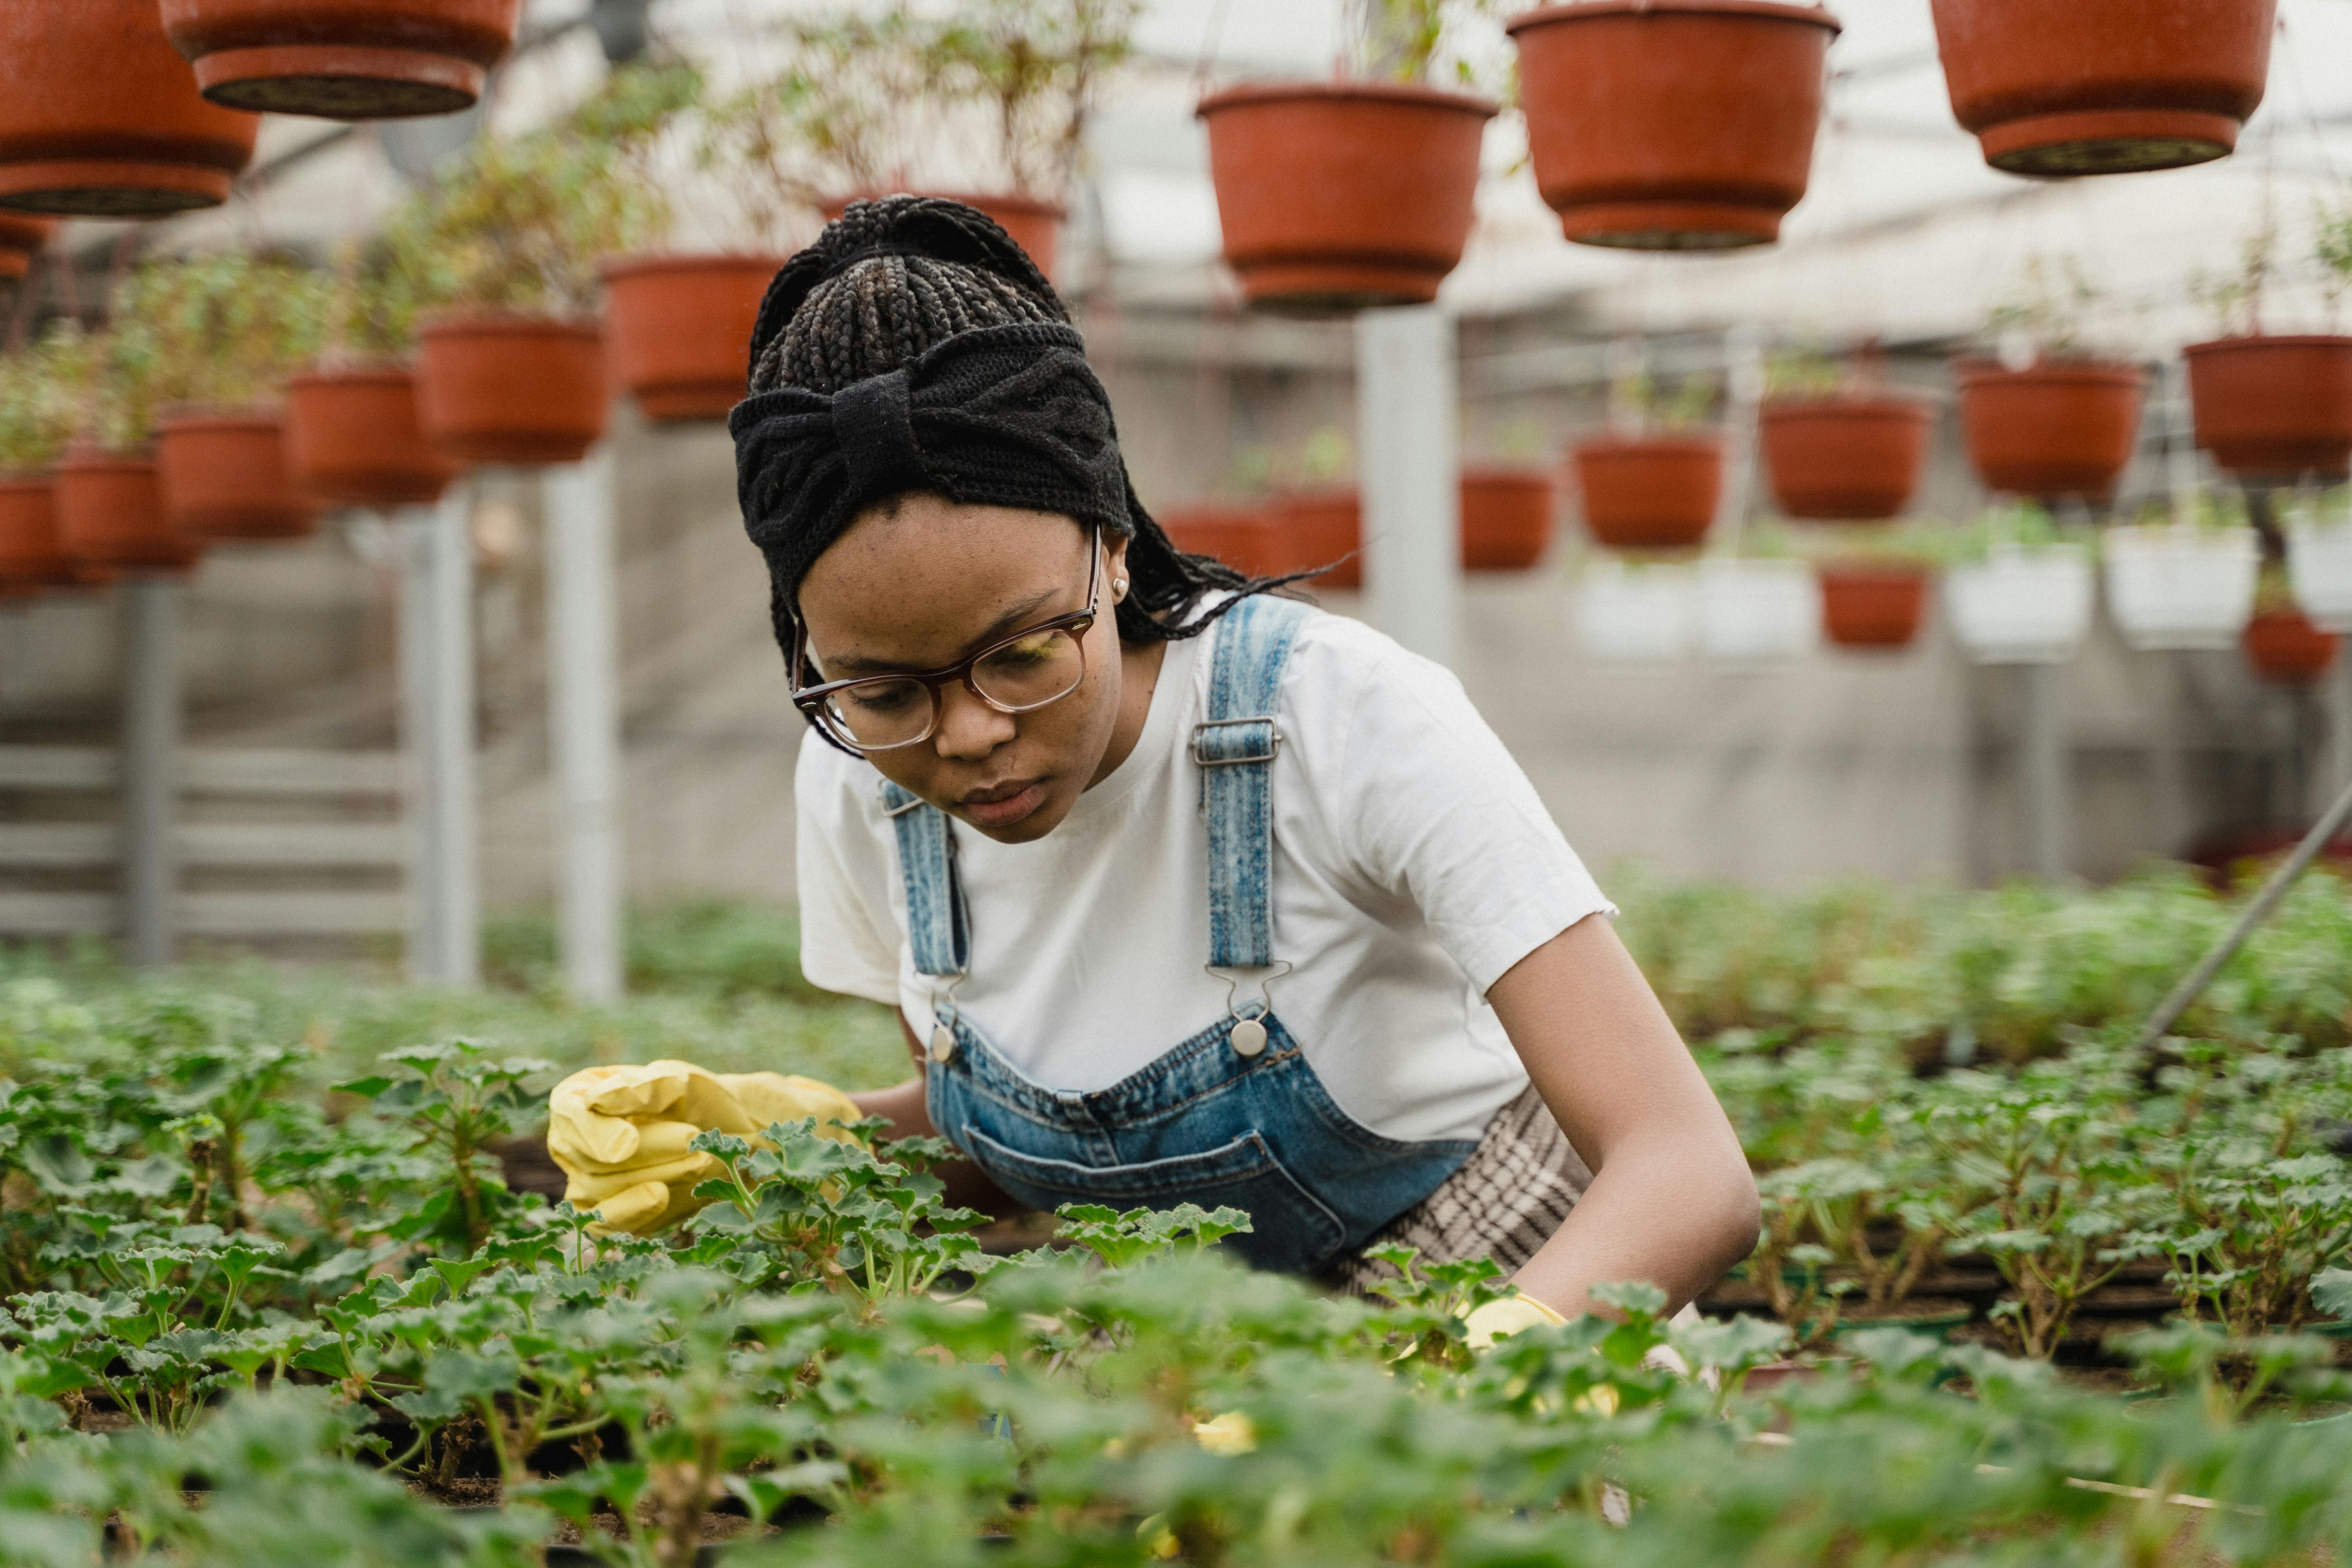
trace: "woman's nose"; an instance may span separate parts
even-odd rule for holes
[[[1013,738],[1017,731],[1016,718],[995,709],[959,685],[940,691],[941,709],[933,744],[943,760],[978,761]]]

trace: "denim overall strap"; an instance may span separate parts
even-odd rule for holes
[[[908,910],[909,942],[918,972],[929,976],[958,976],[967,973],[970,952],[968,922],[955,862],[953,838],[945,814],[895,784],[884,780],[880,793],[887,815],[893,820]]]
[[[1203,770],[1202,803],[1208,828],[1209,967],[1247,969],[1275,966],[1272,905],[1272,765],[1282,740],[1276,721],[1282,674],[1308,606],[1297,602],[1252,595],[1225,614],[1214,632],[1206,719],[1193,731],[1194,762]]]

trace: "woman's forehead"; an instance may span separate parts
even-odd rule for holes
[[[1066,516],[1003,507],[963,505],[935,495],[917,494],[870,509],[819,557],[802,582],[798,597],[813,650],[826,668],[844,661],[901,668],[930,668],[960,658],[970,642],[997,628],[1008,616],[1043,617],[1083,607],[1088,531]]]

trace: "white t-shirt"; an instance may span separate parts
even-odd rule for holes
[[[1450,673],[1363,624],[1318,612],[1302,624],[1284,677],[1277,721],[1283,742],[1273,766],[1275,953],[1295,969],[1271,984],[1271,1005],[1340,1109],[1370,1131],[1399,1140],[1475,1138],[1528,1079],[1484,993],[1524,955],[1591,914],[1614,911],[1548,814],[1529,782]],[[1206,826],[1190,738],[1205,710],[1213,629],[1168,647],[1144,731],[1132,753],[1042,840],[1010,847],[951,824],[971,924],[971,973],[954,992],[955,1007],[1017,1070],[1053,1090],[1088,1091],[1112,1085],[1225,1016],[1228,981],[1207,973]],[[809,733],[796,773],[803,964],[810,982],[828,990],[898,1004],[919,1037],[928,1037],[944,984],[914,970],[892,824],[883,814],[877,771]]]

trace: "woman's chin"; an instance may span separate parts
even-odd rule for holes
[[[1064,798],[1055,780],[1037,782],[1005,801],[965,804],[955,814],[969,826],[995,841],[1010,844],[1027,843],[1046,836],[1066,816],[1072,803]]]

